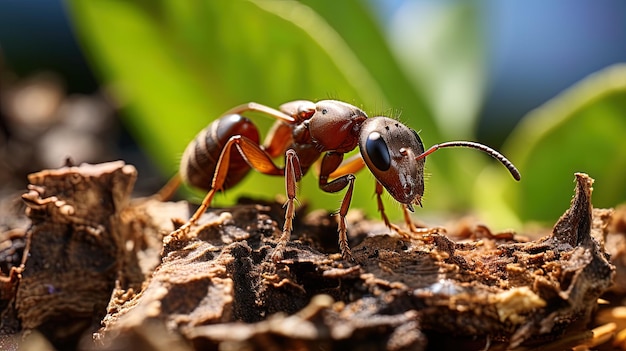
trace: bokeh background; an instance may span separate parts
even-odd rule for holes
[[[626,3],[620,1],[444,1],[222,1],[194,0],[128,1],[33,0],[0,2],[0,175],[1,195],[24,189],[27,173],[64,164],[67,157],[78,163],[123,159],[139,168],[138,194],[154,193],[176,171],[181,153],[197,132],[229,108],[251,100],[274,107],[294,99],[340,99],[363,108],[370,116],[389,115],[418,130],[426,146],[448,140],[476,140],[503,151],[522,171],[522,182],[516,183],[497,162],[473,150],[444,149],[428,157],[424,208],[416,210],[418,219],[449,214],[473,213],[494,226],[516,227],[527,221],[552,222],[568,207],[573,190],[573,172],[586,172],[596,179],[593,203],[598,207],[611,207],[626,201],[626,65]],[[218,206],[228,205],[241,195],[268,198],[284,192],[284,180],[253,174],[242,184],[215,201]],[[321,193],[313,173],[301,183],[299,198],[315,208],[337,209],[343,195]],[[376,217],[373,176],[362,170],[357,176],[353,205]],[[251,115],[264,132],[273,122],[267,117]],[[204,194],[187,190],[180,195],[197,201]],[[399,206],[387,197],[386,206],[397,217]]]

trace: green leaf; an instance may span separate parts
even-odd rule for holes
[[[495,170],[489,170],[477,188],[476,197],[488,199],[491,203],[482,202],[486,213],[498,214],[499,220],[516,216],[523,221],[554,222],[568,206],[573,192],[575,172],[585,172],[595,179],[593,198],[594,206],[600,208],[612,207],[626,200],[626,184],[624,177],[626,170],[626,68],[624,64],[610,67],[588,77],[526,116],[510,136],[503,149],[510,158],[519,168],[522,174],[522,182],[518,184],[493,181],[488,174]]]
[[[485,70],[485,56],[477,1],[436,3],[422,2],[405,2],[391,21],[391,43],[410,82],[427,97],[427,101],[444,138],[470,138],[474,137],[478,113],[482,104],[486,77]]]
[[[380,96],[374,96],[368,103],[371,116],[378,115],[400,116],[401,120],[416,129],[428,130],[432,138],[436,140],[440,138],[440,133],[434,121],[421,91],[417,91],[406,73],[397,62],[395,56],[389,46],[387,37],[377,21],[373,16],[371,7],[363,1],[328,1],[309,0],[302,1],[315,10],[342,39],[349,50],[363,64],[382,91],[387,92],[385,98],[389,101],[382,101]],[[341,58],[341,53],[331,52],[331,54]],[[311,28],[310,33],[317,36],[315,29]]]
[[[285,20],[262,9],[250,2],[170,1],[142,2],[138,1],[71,1],[71,7],[76,26],[91,54],[91,59],[100,70],[103,82],[127,108],[127,120],[141,144],[153,155],[167,173],[174,174],[181,153],[195,134],[229,108],[247,101],[257,101],[274,107],[286,101],[305,98],[316,99],[326,98],[335,91],[341,91],[341,99],[358,103],[363,99],[358,96],[371,94],[367,86],[355,87],[320,46],[301,30]],[[235,198],[239,191],[249,195],[272,196],[284,187],[280,180],[267,177],[253,176],[241,190],[229,192]],[[257,120],[261,130],[267,130],[273,121],[259,116]]]

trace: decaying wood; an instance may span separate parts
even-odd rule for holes
[[[145,290],[118,305],[98,337],[106,342],[108,333],[132,335],[133,330],[146,324],[146,319],[160,321],[180,333],[196,347],[223,343],[260,349],[305,347],[401,349],[426,347],[426,334],[443,333],[460,337],[480,337],[514,347],[524,342],[545,342],[558,338],[574,325],[585,326],[596,306],[596,299],[610,286],[613,270],[603,249],[592,236],[591,178],[578,174],[576,194],[570,208],[557,223],[551,235],[537,241],[519,242],[509,236],[499,240],[497,236],[476,241],[456,242],[440,234],[406,242],[396,235],[369,235],[360,232],[361,241],[353,249],[356,265],[341,261],[336,254],[321,253],[316,248],[323,237],[333,237],[333,227],[321,233],[300,228],[295,231],[309,233],[303,242],[293,241],[285,252],[285,260],[277,265],[266,258],[280,229],[280,210],[252,205],[238,207],[233,211],[213,211],[204,216],[202,224],[186,238],[164,238],[163,262],[156,270]]]
[[[13,268],[13,279],[6,278],[2,297],[4,333],[37,329],[59,346],[62,336],[76,341],[76,332],[93,330],[87,321],[103,324],[94,336],[83,339],[81,349],[115,350],[284,349],[380,349],[395,350],[455,347],[503,349],[541,345],[555,350],[591,342],[595,333],[588,329],[599,298],[612,285],[614,269],[602,244],[610,239],[611,211],[593,210],[591,202],[592,178],[577,173],[575,194],[570,207],[546,237],[532,241],[509,233],[493,234],[483,225],[458,238],[438,234],[406,239],[384,230],[379,222],[351,216],[351,246],[355,262],[342,261],[336,245],[336,220],[324,212],[298,213],[293,236],[284,253],[284,260],[276,264],[268,258],[281,233],[283,213],[282,204],[249,202],[227,209],[212,209],[202,217],[198,226],[184,237],[171,237],[172,217],[186,219],[190,213],[187,203],[161,203],[147,198],[125,206],[135,173],[120,163],[44,172],[30,179],[33,184],[25,198],[32,223],[27,231],[31,252],[22,266]],[[94,205],[93,198],[106,199],[112,206]],[[606,327],[595,334],[609,335],[614,328]],[[61,326],[59,316],[63,316],[73,328]],[[80,194],[97,191],[99,196]]]
[[[4,333],[38,330],[60,348],[72,347],[83,333],[99,325],[119,273],[127,268],[126,240],[119,217],[120,211],[127,207],[136,174],[134,167],[118,162],[100,165],[84,165],[80,167],[68,167],[31,174],[28,191],[22,197],[26,205],[26,213],[32,222],[25,233],[27,242],[20,267],[13,266],[8,276],[14,283],[14,296],[5,296],[6,307],[3,312],[2,329]]]

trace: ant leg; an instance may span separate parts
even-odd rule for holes
[[[326,192],[337,192],[347,187],[348,189],[345,194],[339,211],[338,233],[339,237],[338,241],[343,259],[350,261],[354,261],[348,244],[347,233],[347,227],[345,218],[350,206],[353,192],[354,184],[356,177],[351,173],[341,175],[337,170],[358,170],[364,166],[361,158],[353,158],[344,163],[341,162],[343,158],[343,154],[339,153],[327,152],[322,160],[319,179],[319,188]],[[328,181],[329,175],[336,175],[339,177],[329,182]]]
[[[279,157],[284,155],[284,153],[293,142],[292,130],[292,126],[281,121],[276,121],[272,126],[268,132],[265,140],[263,148],[270,157],[275,158]]]
[[[270,158],[259,145],[247,138],[240,135],[237,135],[230,138],[221,151],[213,178],[211,188],[205,196],[200,206],[186,223],[171,234],[172,236],[177,237],[188,234],[192,226],[195,225],[204,212],[208,209],[216,192],[222,190],[227,176],[230,163],[231,148],[235,146],[242,156],[247,160],[251,167],[262,173],[270,175],[283,175],[283,170],[275,166]]]
[[[283,169],[276,166],[272,160],[271,155],[259,145],[244,137],[236,136],[230,139],[225,148],[229,148],[232,144],[236,145],[239,152],[253,169],[267,175],[276,175],[285,177],[286,191],[288,199],[286,204],[285,223],[283,227],[283,232],[276,247],[271,255],[271,259],[276,262],[282,259],[284,249],[290,237],[293,227],[293,220],[295,213],[296,184],[302,177],[302,172],[298,156],[294,150],[288,149],[285,155],[285,168]],[[217,176],[216,171],[213,188],[217,185],[222,186],[225,178],[221,179],[219,184],[214,183]],[[219,169],[219,160],[218,162],[218,171]],[[281,138],[278,142],[282,142]]]
[[[380,182],[376,181],[375,194],[376,192],[378,211],[380,212],[382,219],[386,226],[399,234],[405,238],[408,239],[410,236],[406,233],[398,226],[390,222],[385,212],[384,206],[382,200],[383,187]]]
[[[407,205],[402,205],[404,219],[409,231],[409,233],[403,230],[398,226],[390,222],[384,210],[384,206],[381,198],[383,191],[383,187],[380,182],[376,182],[376,192],[378,208],[385,225],[406,239],[410,239],[412,238],[411,234],[420,234],[424,235],[431,234],[435,234],[446,230],[442,227],[426,228],[418,228],[414,223],[411,218],[410,212]]]
[[[342,258],[348,261],[354,261],[348,244],[347,233],[346,216],[350,206],[352,197],[354,184],[356,177],[352,174],[347,174],[336,179],[328,183],[320,184],[321,189],[326,192],[337,192],[347,187],[348,187],[341,204],[339,212],[338,233],[339,237],[338,242],[342,254]]]
[[[339,215],[340,216],[338,229],[339,237],[338,241],[342,255],[342,259],[349,261],[354,261],[348,244],[347,235],[346,216],[351,202],[355,177],[353,174],[349,174],[330,182],[332,183],[340,180],[349,182],[348,189],[345,194],[340,208]]]
[[[419,234],[424,235],[435,234],[447,231],[442,227],[434,227],[430,228],[426,227],[417,227],[411,218],[411,213],[406,205],[403,205],[403,214],[405,222],[409,230],[412,234]]]
[[[293,219],[295,216],[296,183],[301,179],[302,175],[299,159],[295,151],[291,149],[286,151],[285,171],[285,181],[287,197],[285,217],[285,221],[282,234],[274,250],[271,255],[271,259],[275,262],[282,260],[285,247],[290,238],[293,227]]]
[[[206,194],[201,204],[188,221],[183,225],[170,234],[172,237],[179,238],[189,233],[193,224],[194,226],[201,216],[209,207],[216,192],[222,189],[226,178],[230,162],[230,153],[233,142],[231,137],[222,151],[218,160],[215,172],[213,177],[211,189]]]
[[[365,163],[363,159],[360,154],[355,154],[342,162],[338,167],[329,174],[328,173],[328,178],[335,178],[351,173],[355,173],[359,171],[365,167]]]
[[[291,123],[295,122],[295,118],[289,115],[282,111],[277,110],[268,106],[253,102],[249,102],[235,107],[229,110],[222,114],[222,116],[233,114],[241,114],[248,111],[253,111],[263,113],[273,117],[284,122]]]

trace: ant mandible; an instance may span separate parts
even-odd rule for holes
[[[420,205],[424,190],[423,168],[426,156],[441,148],[452,147],[470,147],[485,152],[502,163],[516,180],[520,180],[520,173],[510,161],[497,151],[479,143],[464,141],[456,141],[437,144],[425,151],[418,133],[398,121],[387,117],[368,117],[361,109],[344,102],[333,100],[312,101],[297,100],[280,105],[279,110],[253,102],[235,107],[207,126],[188,145],[182,157],[179,173],[159,194],[161,198],[167,198],[178,186],[181,180],[195,187],[208,191],[199,207],[187,222],[172,233],[174,237],[187,234],[200,217],[210,206],[216,192],[225,190],[237,184],[252,169],[267,175],[281,176],[285,178],[287,201],[282,234],[270,257],[274,261],[280,261],[293,228],[292,223],[295,213],[296,184],[315,162],[323,155],[320,167],[318,184],[321,190],[332,193],[347,189],[338,212],[339,216],[338,230],[340,250],[344,259],[353,260],[347,239],[346,215],[350,206],[355,179],[354,173],[366,166],[375,177],[378,208],[384,223],[398,233],[405,235],[398,226],[391,223],[385,213],[381,197],[384,188],[402,205],[409,230],[413,232],[430,232],[430,229],[420,230],[412,223],[408,211],[413,211],[413,205]],[[276,119],[263,145],[260,144],[259,132],[254,123],[241,115],[249,111],[258,111]],[[344,154],[358,147],[361,153],[344,161]],[[277,166],[272,160],[282,155],[286,158],[283,167]]]

